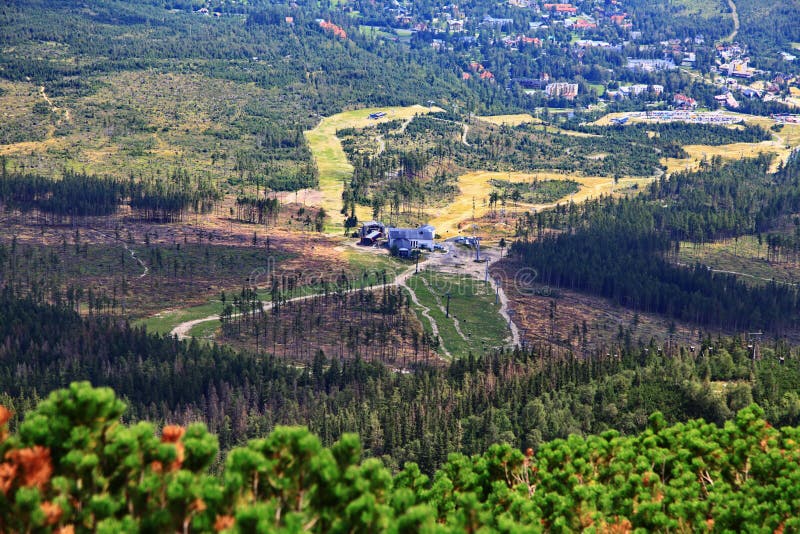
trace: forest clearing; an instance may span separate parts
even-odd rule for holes
[[[778,131],[772,131],[773,139],[756,143],[734,143],[715,146],[699,144],[684,145],[683,149],[689,154],[689,158],[663,158],[662,162],[667,168],[667,173],[696,169],[702,159],[710,159],[715,156],[719,156],[724,159],[731,160],[757,156],[762,153],[772,153],[778,156],[773,164],[773,170],[777,168],[780,162],[786,162],[793,149],[800,146],[800,124],[785,123]],[[611,126],[617,119],[628,118],[627,124],[655,124],[661,122],[643,118],[638,114],[633,114],[626,112],[616,112],[607,114],[591,124],[599,126]],[[756,125],[769,130],[779,122],[767,117],[726,112],[718,112],[718,116],[742,120],[745,125]],[[728,128],[737,128],[737,125],[729,125]]]
[[[718,156],[730,160],[755,157],[760,154],[774,154],[778,156],[773,164],[773,169],[788,157],[791,151],[776,140],[757,143],[737,143],[717,146],[701,145],[687,145],[682,148],[689,154],[689,158],[662,158],[668,173],[690,169],[696,169],[704,159],[709,160],[713,157]]]
[[[430,224],[434,226],[439,234],[446,238],[458,235],[464,227],[464,223],[471,219],[478,220],[498,210],[486,204],[485,200],[493,189],[491,180],[505,180],[518,183],[530,182],[534,180],[572,180],[581,185],[579,191],[551,203],[541,204],[507,203],[505,209],[507,213],[521,213],[527,211],[548,209],[565,202],[581,202],[613,193],[618,190],[628,189],[635,185],[640,187],[652,180],[648,178],[622,178],[615,183],[614,178],[602,177],[588,177],[552,172],[538,172],[534,173],[475,171],[458,176],[458,186],[460,193],[456,199],[431,219]],[[470,233],[468,228],[465,233]]]
[[[750,285],[764,285],[772,282],[793,285],[800,282],[800,263],[796,254],[778,256],[774,250],[770,250],[768,236],[763,236],[761,240],[756,236],[748,235],[733,239],[724,239],[701,244],[686,242],[681,243],[678,259],[682,264],[690,265],[700,263],[718,272],[735,274],[744,282]]]
[[[476,116],[475,119],[497,125],[503,125],[516,126],[527,123],[538,124],[542,122],[541,120],[527,113],[523,113],[519,114],[496,115],[490,116]]]
[[[499,311],[500,305],[495,303],[495,296],[491,284],[475,278],[426,270],[417,275],[407,279],[406,286],[415,293],[421,305],[427,309],[429,315],[437,325],[438,333],[445,350],[453,356],[466,356],[470,351],[477,353],[506,345],[509,339],[509,328]]]
[[[320,236],[314,239],[296,232],[287,232],[283,238],[274,242],[276,250],[292,251],[290,257],[278,263],[273,262],[252,267],[250,271],[241,273],[238,288],[234,285],[228,287],[232,295],[244,286],[255,289],[259,299],[267,303],[277,299],[285,300],[300,299],[335,289],[339,284],[356,283],[377,286],[385,280],[392,283],[398,270],[406,268],[387,254],[380,254],[351,247],[340,246],[341,241]],[[149,331],[163,334],[172,333],[181,337],[214,338],[213,334],[219,326],[218,320],[224,306],[218,293],[199,303],[194,302],[189,306],[174,307],[140,319],[134,324],[146,326]],[[276,293],[269,286],[274,280],[280,285]],[[213,328],[209,328],[209,322],[214,322]]]
[[[372,277],[355,278],[340,286],[304,286],[277,299],[269,290],[259,289],[250,294],[254,306],[236,305],[238,312],[228,311],[227,320],[249,317],[255,307],[266,312],[274,309],[286,316],[281,319],[248,319],[244,330],[240,325],[235,336],[223,328],[222,332],[239,344],[257,344],[249,337],[255,320],[262,325],[255,330],[283,329],[283,340],[275,333],[269,338],[274,345],[283,347],[291,338],[291,344],[303,347],[302,353],[312,354],[316,348],[335,349],[327,330],[319,332],[320,338],[311,343],[298,337],[291,320],[292,314],[306,315],[313,312],[309,305],[328,295],[352,295],[399,287],[405,290],[416,315],[414,324],[403,330],[397,342],[406,344],[405,353],[413,347],[415,356],[421,346],[431,348],[447,358],[464,357],[477,342],[484,351],[504,346],[511,340],[518,341],[518,330],[509,322],[504,289],[497,291],[493,277],[488,281],[480,280],[486,265],[472,262],[472,253],[453,247],[448,253],[428,255],[419,265],[399,266],[393,271],[387,268],[389,257],[360,252],[359,263],[369,257],[385,258],[373,267],[389,274],[385,279],[379,279],[375,269]],[[225,312],[222,300],[212,299],[207,304],[181,309],[167,310],[140,322],[150,329],[184,339],[193,337],[206,340],[217,339]],[[485,252],[484,256],[490,263],[498,258],[496,252]],[[356,321],[345,328],[351,331],[360,327]],[[291,304],[289,316],[280,310]],[[451,303],[446,302],[446,293],[452,294]],[[376,319],[371,314],[367,319],[370,324]],[[365,344],[364,351],[373,350]],[[352,342],[359,344],[357,335]],[[421,338],[423,330],[427,337]]]
[[[319,172],[319,189],[322,193],[320,204],[329,214],[336,214],[342,209],[343,183],[351,178],[353,169],[342,147],[341,141],[336,134],[338,130],[348,128],[361,128],[398,119],[403,120],[418,115],[442,110],[436,107],[430,108],[419,105],[404,107],[388,107],[361,109],[343,112],[324,118],[314,129],[304,132],[308,144]],[[356,214],[359,220],[369,220],[371,216],[368,208],[359,205],[356,209]],[[384,116],[371,120],[370,115],[378,112],[386,112]]]
[[[535,180],[574,180],[581,186],[579,191],[552,202],[537,204],[515,202],[514,212],[547,209],[567,201],[579,202],[646,184],[652,177],[626,177],[615,179],[608,176],[583,176],[577,172],[566,173],[549,170],[527,172],[478,170],[457,174],[455,185],[456,192],[452,200],[434,208],[429,205],[421,206],[418,211],[431,217],[427,221],[437,229],[437,233],[445,238],[458,235],[464,222],[470,219],[477,220],[496,210],[487,205],[487,200],[494,189],[490,182],[499,179],[521,182]],[[314,196],[310,201],[322,206],[329,215],[341,211],[344,186],[353,176],[354,168],[336,132],[344,130],[356,130],[395,120],[408,120],[419,114],[442,110],[436,107],[429,109],[419,105],[402,108],[372,108],[340,113],[323,119],[315,129],[304,132],[319,172],[321,197]],[[542,122],[528,114],[477,116],[479,121],[496,126],[500,125],[517,126],[530,123],[536,125]],[[540,129],[556,135],[561,134],[585,138],[599,138],[596,134],[547,127]],[[361,138],[360,142],[366,145],[377,145],[379,149],[364,147],[376,156],[382,152],[383,136]],[[359,221],[373,219],[372,209],[361,203],[354,203],[353,208]],[[377,119],[368,118],[371,114],[382,110],[387,114]],[[341,227],[334,223],[330,229],[338,233]],[[603,159],[607,155],[599,152],[595,159]],[[445,123],[453,122],[445,119],[435,119]],[[507,212],[511,204],[506,204]]]
[[[509,310],[526,343],[546,343],[558,351],[579,353],[591,351],[601,347],[629,341],[648,341],[652,339],[665,344],[670,338],[673,343],[689,344],[697,340],[698,331],[690,324],[672,321],[660,315],[634,311],[601,298],[562,288],[553,288],[543,284],[537,284],[535,278],[530,286],[515,284],[515,278],[521,266],[511,261],[505,261],[493,267],[491,272],[492,276],[500,279],[509,301]]]
[[[64,168],[117,177],[137,174],[167,173],[178,166],[192,173],[209,173],[220,179],[235,176],[237,164],[243,161],[243,152],[236,143],[251,137],[254,133],[231,127],[220,127],[246,108],[252,113],[267,113],[258,109],[254,102],[265,95],[264,91],[252,85],[246,86],[199,75],[149,72],[122,72],[105,77],[95,93],[82,98],[47,95],[48,87],[25,82],[4,82],[0,88],[0,106],[7,111],[0,129],[0,152],[28,170],[49,174],[61,172]],[[226,99],[216,99],[215,94],[226,94]]]

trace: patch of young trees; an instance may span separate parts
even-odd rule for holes
[[[199,177],[190,177],[186,171],[178,169],[165,179],[151,178],[146,178],[135,181],[131,179],[128,185],[129,191],[129,203],[135,215],[144,220],[152,222],[174,222],[181,221],[189,213],[208,213],[214,208],[215,202],[221,198],[221,193],[210,179]]]
[[[0,205],[6,209],[15,209],[25,212],[36,211],[42,214],[46,223],[58,224],[67,219],[89,216],[107,216],[115,213],[126,194],[126,185],[123,181],[68,171],[60,179],[36,174],[22,174],[8,171],[4,160],[0,182]]]
[[[494,195],[490,195],[489,201],[490,207],[496,207],[498,200],[504,205],[508,202],[516,203],[522,201],[529,203],[550,203],[563,198],[579,190],[579,184],[573,180],[540,180],[535,179],[529,182],[511,182],[507,180],[494,179],[489,182],[499,191],[493,191]]]
[[[757,143],[772,139],[772,134],[759,125],[746,125],[742,128],[711,124],[694,124],[678,122],[669,123],[637,124],[604,127],[583,125],[574,126],[574,130],[606,136],[612,143],[652,143],[660,147],[668,145],[675,145],[680,146],[700,144],[714,146],[737,143]]]
[[[405,367],[434,359],[438,340],[420,329],[403,291],[386,285],[381,289],[366,288],[363,280],[361,289],[354,291],[353,283],[345,277],[339,278],[343,284],[324,284],[321,293],[301,300],[288,300],[296,288],[297,280],[273,277],[270,289],[271,309],[266,310],[256,291],[243,289],[241,293],[232,295],[221,317],[223,335],[229,340],[241,340],[251,347],[290,359],[311,361],[319,351],[339,359],[361,358],[366,361],[381,361]]]
[[[268,225],[274,223],[280,211],[280,202],[278,198],[260,198],[252,196],[238,195],[236,201],[236,219],[245,222],[263,225]]]

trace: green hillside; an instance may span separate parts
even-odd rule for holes
[[[478,456],[450,455],[446,463],[429,479],[411,462],[394,474],[375,459],[363,459],[358,436],[349,434],[328,448],[304,428],[282,427],[227,454],[224,470],[210,469],[217,459],[217,439],[200,424],[156,428],[148,422],[129,426],[119,422],[125,407],[110,389],[94,389],[87,383],[74,383],[67,389],[56,391],[29,413],[16,434],[5,431],[10,412],[0,408],[0,446],[4,460],[0,465],[0,528],[6,532],[446,532],[563,532],[587,529],[598,532],[742,531],[780,531],[800,528],[800,487],[796,482],[800,474],[799,428],[771,428],[757,407],[746,408],[722,428],[699,420],[668,427],[659,413],[652,415],[646,431],[626,438],[613,431],[585,438],[570,436],[523,452],[499,443]]]

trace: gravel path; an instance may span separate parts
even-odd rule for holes
[[[438,268],[445,272],[460,274],[468,274],[479,279],[483,278],[486,267],[486,263],[476,263],[472,261],[472,253],[457,249],[453,243],[449,243],[449,250],[447,254],[432,254],[418,265],[420,269],[424,268],[433,269]],[[431,317],[429,308],[421,304],[415,292],[406,283],[409,277],[415,274],[417,267],[411,266],[398,274],[389,285],[399,286],[407,290],[413,303],[420,309],[421,313],[429,322],[433,334],[439,341],[445,356],[453,357],[442,343],[437,322]],[[502,287],[497,288],[497,282],[489,276],[489,282],[493,290],[497,291],[500,304],[499,312],[506,321],[510,331],[509,342],[514,346],[521,345],[519,330],[511,318],[509,312],[508,299]],[[205,317],[182,322],[170,331],[170,335],[182,340],[190,338],[190,332],[195,326],[220,319],[219,313]],[[491,264],[499,259],[495,252],[482,253]],[[294,302],[312,298],[318,295],[312,294],[293,298],[286,302]],[[262,300],[263,310],[268,310],[272,308],[272,302]],[[362,288],[352,288],[346,293],[360,291]],[[459,334],[464,337],[457,322],[456,329]],[[233,317],[240,315],[236,313]]]

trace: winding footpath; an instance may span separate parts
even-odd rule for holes
[[[394,280],[386,285],[403,287],[407,291],[412,301],[426,319],[430,325],[432,335],[438,340],[444,356],[452,360],[452,355],[444,344],[440,334],[438,324],[430,314],[430,309],[421,303],[413,289],[407,284],[407,280],[416,273],[416,266],[412,266],[397,275]],[[498,293],[500,304],[499,314],[505,319],[510,331],[510,336],[509,340],[513,347],[521,344],[521,338],[517,326],[510,317],[508,299],[502,287],[498,287],[496,281],[490,277],[490,286]],[[193,337],[190,333],[194,327],[206,323],[220,320],[220,314],[214,314],[205,317],[181,322],[170,331],[170,335],[176,337],[181,341]],[[441,263],[448,256],[435,254],[418,264],[420,269]],[[296,302],[313,298],[318,294],[310,294],[289,299],[285,302]],[[272,309],[273,305],[272,301],[261,301],[264,311]],[[456,330],[461,337],[466,339],[457,321],[455,325]],[[344,293],[360,292],[363,288],[351,288]],[[445,312],[440,302],[439,307]],[[241,314],[235,314],[231,317],[236,317]]]
[[[434,335],[441,341],[436,322],[428,315],[429,309],[420,304],[415,293],[406,283],[407,279],[414,274],[416,267],[410,267],[397,275],[393,281],[387,284],[391,286],[399,286],[408,290],[414,303],[421,308],[423,315],[429,320]],[[176,326],[170,331],[170,335],[182,340],[192,337],[190,334],[191,329],[200,324],[220,320],[220,314],[214,314],[203,318],[186,321]],[[284,302],[296,302],[313,298],[320,295],[316,294],[311,294],[293,298]],[[270,301],[261,301],[265,311],[271,309],[274,304]],[[363,290],[359,287],[347,290],[345,293],[350,293]],[[420,263],[420,267],[430,262],[434,258],[430,258]],[[235,314],[231,317],[236,317],[242,314]],[[446,354],[450,356],[449,352],[445,350]]]
[[[120,242],[125,250],[129,253],[132,258],[138,263],[143,270],[142,274],[139,275],[139,279],[143,278],[148,275],[149,269],[143,260],[137,257],[135,250],[130,248],[125,241],[120,238],[111,236],[100,231],[92,228],[87,228],[87,230],[91,231],[99,235],[111,240]]]
[[[381,155],[384,151],[385,153],[386,145],[385,139],[383,133],[375,138],[375,140],[378,144],[376,155]],[[409,117],[404,121],[399,129],[394,133],[400,134],[404,133],[408,125],[413,121],[415,117]]]
[[[436,300],[437,306],[443,314],[447,315],[447,311],[446,308],[442,302],[441,297],[438,293],[431,288],[428,282],[423,278],[421,278],[421,282],[423,283],[434,298]],[[454,328],[460,337],[465,341],[467,341],[467,337],[464,334],[460,327],[460,323],[454,314],[451,318],[452,318]]]
[[[412,302],[421,310],[421,314],[427,319],[431,327],[432,334],[435,336],[446,357],[452,359],[452,356],[444,344],[439,332],[438,325],[430,314],[430,309],[420,303],[416,294],[406,283],[407,276],[397,284],[409,291]]]
[[[715,269],[705,264],[700,264],[711,272],[716,273],[733,275],[771,283],[786,285],[794,287],[798,285],[797,283],[769,278],[763,277],[741,272],[729,270]],[[675,262],[675,266],[690,268],[694,265],[679,262]]]
[[[39,89],[40,94],[45,101],[50,107],[52,112],[60,112],[61,108],[57,107],[49,97],[46,93],[45,86],[41,85]],[[71,121],[71,115],[69,109],[65,108],[64,111],[64,117],[67,121]]]

